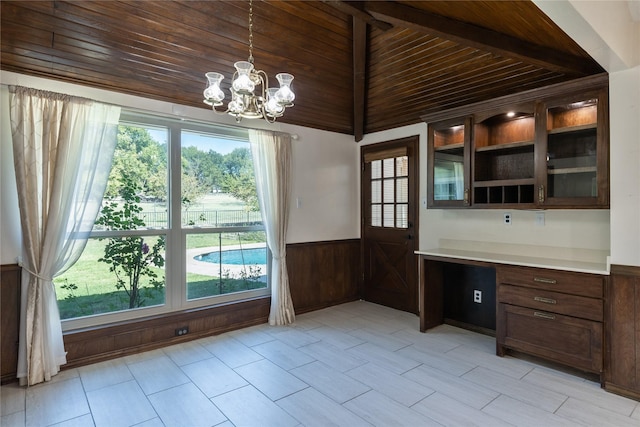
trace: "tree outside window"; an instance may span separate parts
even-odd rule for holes
[[[172,150],[180,151],[180,167],[169,168],[169,127],[133,125],[123,123],[119,128],[117,147],[101,210],[84,253],[74,266],[54,280],[62,320],[153,307],[162,307],[167,304],[168,286],[179,287],[189,301],[197,301],[267,288],[267,259],[265,238],[258,205],[249,146],[245,138],[221,138],[214,133],[182,131]],[[172,227],[169,220],[172,203],[177,203],[181,218],[172,222],[185,235],[186,249],[180,249],[180,243],[166,239]],[[170,174],[180,173],[181,192],[177,195],[170,193]],[[175,271],[187,271],[182,280],[167,280],[166,266],[172,266]],[[175,302],[171,305],[176,309],[180,308]]]

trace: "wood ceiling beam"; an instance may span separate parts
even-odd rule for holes
[[[577,76],[589,75],[602,71],[601,67],[591,60],[524,41],[495,31],[435,14],[398,3],[389,1],[366,1],[363,6],[365,11],[379,21],[387,22],[399,27],[407,27],[419,32],[426,33],[461,44],[507,57],[513,58],[545,69]]]
[[[359,19],[373,27],[385,31],[386,31],[394,27],[389,23],[380,21],[376,19],[364,10],[364,1],[349,1],[351,2],[336,0],[322,0],[327,4],[347,14]]]
[[[354,120],[353,125],[355,142],[363,140],[365,119],[366,97],[366,63],[367,23],[354,16],[352,20],[353,24],[353,106],[354,109],[353,114]]]

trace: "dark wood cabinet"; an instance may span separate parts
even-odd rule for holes
[[[504,355],[507,350],[512,349],[547,359],[589,372],[602,374],[604,363],[603,353],[604,345],[603,337],[605,277],[600,275],[525,267],[499,266],[496,273],[497,289],[496,346],[498,355]]]
[[[640,400],[640,266],[611,265],[611,280],[607,295],[606,347],[605,388],[610,391]]]
[[[472,131],[472,122],[470,117],[461,117],[428,124],[428,173],[430,177],[427,189],[429,207],[459,207],[470,206],[470,163],[469,154]]]
[[[609,153],[608,80],[606,74],[470,105],[422,117],[429,123],[428,140],[428,207],[525,208],[609,208]]]
[[[535,126],[534,103],[511,107],[485,118],[478,114],[475,118],[474,130],[472,167],[473,171],[473,204],[477,207],[485,207],[530,204],[534,202],[534,171]]]
[[[608,94],[607,87],[592,91],[580,92],[550,100],[538,104],[538,119],[539,146],[537,163],[538,167],[537,173],[539,194],[538,204],[545,207],[556,206],[576,206],[609,207],[608,158]]]

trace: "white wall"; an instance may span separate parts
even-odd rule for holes
[[[14,168],[13,163],[13,154],[11,142],[11,130],[9,116],[9,103],[8,88],[5,86],[0,86],[0,265],[16,263],[16,257],[20,254],[21,242],[20,224],[17,193]]]
[[[297,134],[299,139],[293,141],[293,190],[288,243],[359,238],[359,233],[358,147],[351,136],[278,123],[270,125],[263,122],[244,120],[241,125],[277,130]],[[14,263],[21,252],[21,239],[11,144],[8,92],[6,85],[13,84],[85,97],[155,114],[236,126],[235,120],[227,115],[219,116],[204,108],[194,108],[51,80],[1,71],[0,78],[2,85],[0,116],[2,127],[0,138],[0,163],[1,167],[0,184],[0,264]],[[296,198],[300,198],[302,202],[301,208],[296,208]]]
[[[610,129],[611,239],[611,264],[640,266],[640,6],[638,0],[630,1],[551,1],[535,0],[537,5],[610,73]]]
[[[640,266],[640,66],[631,69],[610,74],[611,168],[611,260],[612,264]]]

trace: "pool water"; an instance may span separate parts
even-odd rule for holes
[[[267,250],[265,246],[261,248],[259,248],[228,250],[212,252],[198,255],[194,257],[195,260],[205,262],[217,264],[246,265],[266,264],[267,256]]]

